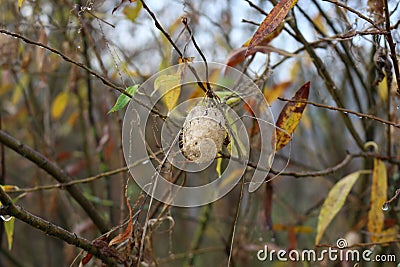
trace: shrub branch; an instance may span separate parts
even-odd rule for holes
[[[49,161],[45,156],[11,136],[4,131],[0,129],[0,143],[1,143],[13,150],[22,156],[28,159],[34,163],[53,177],[60,183],[67,183],[72,181],[73,179],[69,176],[60,168],[54,163]],[[70,194],[79,204],[83,208],[87,214],[92,220],[93,222],[102,233],[108,232],[109,227],[105,221],[100,215],[92,203],[85,197],[80,189],[75,185],[71,185],[65,188]],[[1,203],[5,204],[4,202]]]

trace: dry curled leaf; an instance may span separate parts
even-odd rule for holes
[[[298,101],[307,101],[309,94],[310,82],[307,82],[298,90],[291,100],[294,100],[294,102],[289,102],[285,105],[280,114],[276,123],[276,135],[274,139],[276,144],[276,152],[282,148],[290,141],[291,137],[299,122],[301,118],[307,103],[303,102],[295,102]]]
[[[248,47],[247,54],[252,52],[256,46],[257,46],[270,34],[279,27],[285,18],[288,13],[294,6],[297,2],[297,0],[281,0],[271,11],[258,28],[251,40]]]
[[[125,241],[131,237],[132,236],[133,228],[133,214],[132,209],[130,205],[129,200],[130,199],[126,198],[126,204],[128,208],[129,212],[129,219],[128,224],[126,228],[123,232],[119,234],[110,241],[108,245],[111,246],[115,244],[119,244]]]
[[[291,57],[295,57],[297,55],[288,52],[281,49],[276,48],[272,46],[266,44],[264,45],[256,46],[250,51],[248,51],[248,48],[244,46],[231,52],[226,63],[226,65],[233,67],[238,64],[242,63],[246,58],[258,52],[266,54],[271,53],[276,53],[283,56]]]

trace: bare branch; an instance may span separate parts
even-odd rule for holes
[[[132,98],[132,96],[124,90],[125,89],[114,84],[113,83],[85,65],[74,60],[69,57],[56,49],[48,46],[42,43],[34,41],[28,38],[17,33],[12,32],[2,29],[0,29],[0,33],[20,39],[25,42],[29,44],[31,44],[44,48],[61,57],[66,61],[71,63],[85,70],[91,74],[92,75],[98,78],[106,85],[126,95],[131,98]]]
[[[37,151],[19,141],[8,134],[4,131],[0,129],[0,142],[6,146],[13,150],[22,156],[28,159],[37,165],[37,166],[45,171],[61,183],[71,182],[73,179],[69,176],[60,168],[54,163],[50,161],[43,155]],[[98,212],[91,202],[85,197],[79,188],[75,185],[71,185],[65,188],[70,194],[79,204],[85,211],[95,224],[102,233],[108,232],[109,227],[108,225]]]
[[[388,2],[387,0],[383,0],[384,2],[385,22],[386,29],[388,33],[385,35],[390,49],[390,54],[392,61],[396,78],[397,84],[397,93],[400,94],[400,72],[397,58],[396,53],[396,47],[395,49],[396,44],[395,44],[391,33],[390,16],[388,8]]]
[[[345,9],[353,13],[359,17],[360,18],[368,22],[372,25],[377,29],[381,31],[383,30],[372,20],[356,10],[346,5],[335,0],[322,0],[325,2],[329,2]]]
[[[18,219],[32,226],[49,235],[60,239],[70,244],[83,249],[89,253],[97,257],[109,266],[116,266],[116,259],[105,255],[101,253],[100,249],[93,245],[89,240],[79,237],[75,234],[68,231],[45,220],[30,213],[18,206],[13,204],[12,200],[5,192],[1,186],[0,189],[0,199],[2,206],[0,209],[0,214],[13,216]]]
[[[309,101],[298,100],[294,100],[281,97],[278,97],[279,100],[290,102],[295,102],[306,103],[314,106],[332,110],[340,111],[347,114],[352,114],[357,116],[360,118],[365,118],[377,121],[398,128],[400,128],[400,124],[398,123],[393,122],[371,115],[358,112],[348,109],[337,107],[329,106]]]

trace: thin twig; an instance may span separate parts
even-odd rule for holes
[[[90,11],[86,9],[85,12],[86,12],[95,18],[109,26],[113,28],[117,27],[111,23],[110,23],[103,19],[97,16],[97,15]]]
[[[230,239],[229,253],[227,267],[231,266],[232,259],[233,255],[233,249],[235,237],[236,229],[238,224],[241,207],[241,205],[243,200],[244,190],[244,186],[245,182],[244,181],[244,177],[242,177],[240,185],[240,189],[239,196],[237,203],[236,209],[235,211],[235,215],[232,227],[230,232],[230,236],[229,241]],[[232,265],[234,265],[233,262]]]
[[[390,199],[384,203],[384,205],[388,205],[389,204],[395,200],[397,199],[400,194],[400,189],[398,189],[395,191],[395,195]]]
[[[188,20],[185,16],[182,20],[182,22],[185,26],[186,30],[188,31],[190,36],[193,43],[193,44],[203,60],[205,64],[205,69],[206,81],[207,91],[206,93],[208,97],[212,98],[216,97],[215,96],[209,82],[209,70],[207,60],[205,56],[200,48],[197,43],[195,39],[192,31],[188,24]]]
[[[395,49],[396,44],[394,42],[391,32],[390,18],[388,5],[388,1],[384,0],[385,21],[385,23],[386,29],[388,33],[385,35],[390,49],[390,54],[392,61],[396,78],[397,84],[397,93],[400,94],[400,72],[397,58],[396,53],[396,47]]]
[[[154,158],[151,156],[138,160],[127,167],[123,167],[119,168],[92,176],[80,179],[73,180],[65,183],[60,183],[51,185],[47,185],[37,186],[29,188],[21,188],[7,191],[13,193],[25,193],[38,191],[45,190],[60,188],[64,189],[70,186],[80,184],[89,183],[105,177],[115,175],[115,174],[127,172],[130,168],[134,167],[149,159]],[[153,154],[156,156],[162,153],[161,152],[161,151],[158,151]]]
[[[198,250],[205,235],[205,232],[210,218],[212,206],[212,202],[202,208],[202,210],[201,214],[199,218],[199,224],[192,239],[192,241],[190,245],[190,250],[188,251],[194,251]],[[185,263],[182,265],[186,267],[194,266],[195,259],[197,255],[198,254],[192,253],[190,253],[186,259]]]
[[[353,159],[353,155],[348,154],[343,160],[336,165],[332,167],[330,167],[320,171],[306,172],[284,172],[278,173],[280,172],[271,170],[271,173],[278,174],[281,176],[290,176],[298,178],[307,177],[316,177],[325,176],[336,172],[344,167]]]
[[[73,180],[69,182],[50,185],[46,185],[38,186],[27,188],[21,188],[13,190],[9,190],[10,193],[23,193],[34,192],[38,191],[54,189],[59,188],[64,189],[70,186],[80,184],[89,183],[99,179],[104,178],[108,176],[114,175],[119,173],[129,171],[128,167],[123,167],[110,171],[101,173],[97,175],[81,179]]]
[[[244,19],[241,20],[242,23],[246,23],[257,26],[260,26],[260,23],[255,22],[250,20]]]
[[[330,74],[327,70],[323,62],[319,56],[318,56],[313,48],[298,28],[295,17],[294,15],[292,20],[288,20],[288,23],[295,32],[294,38],[303,44],[306,50],[312,59],[315,66],[318,72],[323,79],[327,89],[330,94],[336,103],[340,107],[344,106],[341,99],[338,95],[336,91],[336,86]],[[364,141],[363,142],[360,136],[349,118],[346,114],[342,113],[342,117],[347,128],[357,144],[362,150]],[[277,4],[277,0],[270,0],[275,5]],[[253,7],[256,8],[256,5],[252,4]],[[250,0],[246,0],[246,1],[250,3]]]
[[[85,70],[91,74],[92,75],[98,78],[106,85],[126,95],[132,99],[132,95],[131,95],[124,90],[125,89],[114,84],[110,81],[99,74],[85,65],[74,60],[58,50],[54,48],[48,46],[42,43],[34,41],[28,38],[17,33],[12,32],[2,29],[0,29],[0,33],[3,34],[7,35],[20,39],[29,44],[31,44],[44,48],[61,57],[66,61],[71,63]]]
[[[39,42],[34,41],[30,39],[19,34],[2,29],[0,29],[0,33],[3,34],[18,38],[29,44],[35,45],[46,49],[56,54],[61,57],[66,61],[71,63],[85,70],[92,75],[98,78],[106,85],[114,89],[127,96],[135,101],[138,101],[122,87],[116,85],[93,70],[85,65],[74,60],[69,57],[56,49],[48,46]],[[165,120],[166,116],[158,112],[158,111],[147,106],[141,102],[136,102],[151,111],[153,113],[159,116]]]
[[[144,0],[140,0],[143,6],[143,7],[151,17],[153,20],[155,24],[155,27],[162,32],[162,34],[166,37],[169,42],[174,48],[180,57],[183,58],[183,54],[180,50],[178,46],[176,44],[172,39],[168,32],[165,30],[159,22],[156,16],[155,15],[147,5],[145,1]]]
[[[266,12],[260,7],[256,5],[252,2],[249,0],[245,0],[250,6],[251,7],[255,9],[261,13],[262,14],[266,16],[269,14]]]
[[[346,5],[335,0],[322,0],[322,1],[331,3],[343,8],[356,15],[360,18],[368,22],[372,25],[377,29],[381,31],[383,30],[372,20],[356,10]]]
[[[151,17],[153,20],[157,29],[161,31],[164,36],[166,37],[169,42],[174,48],[180,57],[181,58],[183,59],[184,57],[183,53],[180,50],[176,44],[168,33],[162,26],[155,15],[150,9],[147,5],[144,0],[140,0],[143,6],[143,7]],[[191,70],[195,77],[197,81],[198,86],[207,94],[207,90],[204,86],[199,77],[195,69],[189,64],[187,64],[188,68]]]
[[[393,122],[374,116],[375,115],[366,114],[343,108],[330,106],[313,102],[310,101],[298,100],[289,99],[281,97],[277,98],[282,101],[293,102],[304,103],[318,107],[337,111],[341,111],[341,112],[355,115],[359,117],[360,118],[365,118],[377,121],[397,128],[400,128],[400,124],[398,123]]]

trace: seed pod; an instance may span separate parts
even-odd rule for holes
[[[187,116],[182,128],[181,151],[186,158],[197,163],[203,163],[212,161],[221,148],[224,141],[226,132],[224,127],[225,123],[225,119],[220,109],[212,106],[205,106],[199,105],[192,109]]]

